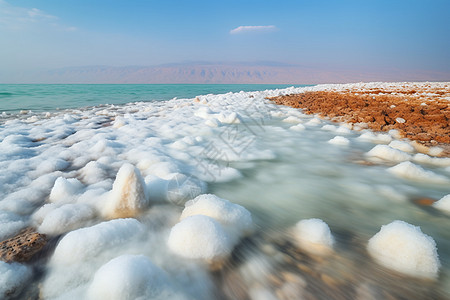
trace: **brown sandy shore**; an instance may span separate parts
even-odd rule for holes
[[[352,84],[329,86],[317,86],[316,90],[308,91],[298,94],[287,95],[271,98],[276,104],[289,106],[302,109],[306,114],[317,114],[321,117],[335,121],[353,124],[355,128],[368,128],[375,131],[388,131],[393,129],[397,130],[402,138],[407,138],[413,141],[418,151],[428,153],[429,147],[438,146],[444,150],[438,156],[450,156],[450,82],[436,83],[427,83],[382,83]]]

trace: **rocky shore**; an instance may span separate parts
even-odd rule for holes
[[[388,131],[393,129],[398,130],[401,137],[415,141],[419,151],[432,146],[437,146],[444,149],[439,156],[450,156],[450,83],[373,83],[369,84],[344,85],[313,91],[308,91],[299,94],[287,95],[271,98],[275,103],[302,109],[305,113],[318,115],[335,121],[349,123],[358,128],[368,128],[375,131]]]

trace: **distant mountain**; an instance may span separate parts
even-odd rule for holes
[[[437,81],[450,80],[449,73],[423,72],[410,72],[390,70],[386,70],[375,72],[363,72],[351,70],[324,69],[272,62],[240,63],[223,63],[197,62],[195,63],[187,63],[169,64],[154,66],[128,66],[124,67],[102,66],[69,67],[40,72],[36,74],[26,74],[16,78],[8,78],[10,82],[35,83],[134,83],[138,84],[155,83],[218,84],[299,84],[332,83],[341,83],[367,81]]]

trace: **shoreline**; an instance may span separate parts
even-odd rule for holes
[[[354,129],[369,129],[376,132],[386,132],[392,130],[397,130],[400,138],[406,138],[410,140],[418,152],[428,153],[431,147],[439,147],[443,151],[435,151],[434,156],[441,156],[450,157],[450,83],[446,82],[439,83],[437,82],[427,83],[368,83],[337,85],[331,87],[327,85],[319,85],[313,90],[308,90],[302,93],[267,98],[275,103],[301,109],[308,114],[317,114],[322,118],[337,122],[350,123]]]

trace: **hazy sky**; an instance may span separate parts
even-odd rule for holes
[[[362,70],[385,68],[450,72],[450,0],[444,0],[328,0],[292,1],[278,0],[256,1],[236,0],[226,1],[116,0],[0,0],[0,72],[10,72],[70,66],[103,65],[119,66],[130,65],[151,65],[175,62],[194,61],[246,62],[257,61],[274,61],[311,66]]]

